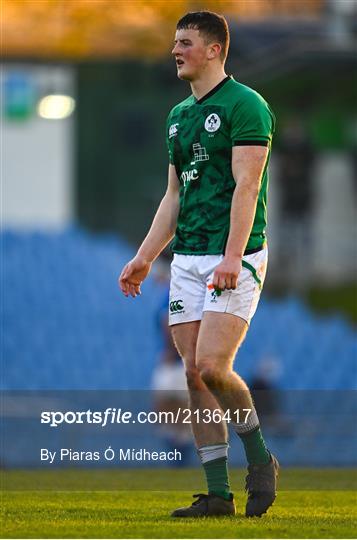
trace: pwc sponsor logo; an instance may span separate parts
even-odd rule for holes
[[[188,183],[199,178],[199,175],[197,169],[190,169],[192,170],[185,171],[181,173],[180,178],[184,185],[184,187],[186,187]]]
[[[171,316],[172,315],[182,313],[184,312],[183,300],[179,300],[170,301],[169,307]]]

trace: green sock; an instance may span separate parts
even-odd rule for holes
[[[248,463],[250,464],[266,464],[270,462],[270,454],[266,447],[264,439],[262,435],[260,427],[246,434],[239,434],[240,439],[243,443]]]
[[[223,457],[206,462],[202,465],[205,471],[208,487],[209,494],[214,494],[224,498],[228,500],[231,498],[230,491],[230,487],[228,475],[227,461],[227,457]]]

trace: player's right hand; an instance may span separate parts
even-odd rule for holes
[[[133,298],[141,294],[140,286],[144,279],[146,278],[150,271],[152,263],[149,262],[139,255],[136,255],[123,269],[120,276],[119,275],[118,283],[121,290],[127,298],[130,294]]]

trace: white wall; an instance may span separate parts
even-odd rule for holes
[[[319,195],[317,201],[314,226],[314,270],[315,278],[321,275],[323,280],[332,280],[344,277],[349,278],[356,278],[357,230],[356,205],[356,195],[353,188],[352,177],[352,166],[351,161],[344,153],[323,153],[319,158],[315,175],[316,188]]]
[[[63,120],[50,120],[42,119],[36,114],[25,120],[9,120],[2,115],[0,122],[2,141],[2,165],[1,170],[2,192],[2,226],[17,228],[62,228],[74,219],[73,194],[73,161],[74,151],[73,131],[74,121],[73,116]],[[69,93],[73,98],[74,86],[74,70],[65,67],[35,66],[9,64],[2,67],[2,88],[9,72],[21,69],[31,77],[35,88],[36,100],[50,91],[61,93]]]

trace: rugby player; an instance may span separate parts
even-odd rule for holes
[[[196,495],[192,505],[174,510],[172,517],[193,517],[235,514],[235,504],[230,488],[227,466],[228,437],[225,413],[229,412],[231,425],[242,441],[248,463],[246,517],[261,516],[272,504],[276,496],[278,462],[266,447],[249,389],[240,376],[233,371],[233,362],[256,310],[267,267],[266,215],[268,176],[267,171],[275,122],[274,116],[267,102],[256,92],[225,73],[225,65],[229,44],[229,29],[224,17],[208,11],[187,13],[178,22],[172,53],[175,58],[178,78],[190,83],[192,94],[172,109],[167,120],[167,140],[169,157],[168,186],[149,231],[134,258],[123,269],[119,279],[120,287],[125,296],[137,297],[141,284],[149,273],[153,262],[170,242],[172,251],[169,322],[176,347],[185,364],[191,411],[202,411],[202,416],[192,414],[192,428],[198,454],[206,474],[208,493]],[[222,411],[220,419],[205,423],[202,418],[208,411]]]

